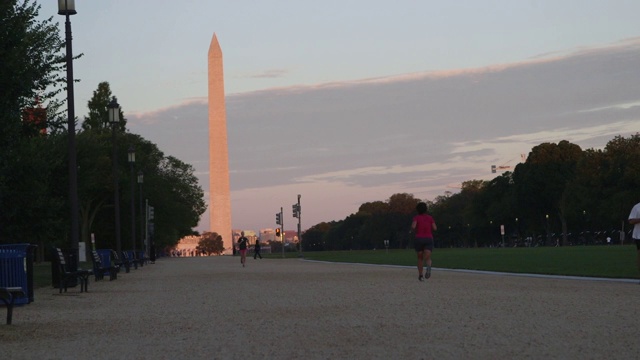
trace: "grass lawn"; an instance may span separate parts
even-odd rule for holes
[[[562,275],[614,278],[639,278],[636,262],[636,249],[634,244],[623,246],[585,246],[563,247],[513,248],[473,248],[435,249],[432,256],[433,266],[437,268],[464,269],[519,273]],[[304,259],[336,262],[340,262],[416,266],[416,255],[414,250],[394,249],[389,251],[381,250],[347,251],[304,252]],[[34,265],[34,287],[52,286],[51,262],[44,262]],[[282,253],[262,254],[266,258],[282,259]],[[298,258],[298,252],[286,252],[285,258]],[[80,268],[91,268],[91,263],[81,263]]]
[[[53,287],[52,280],[52,267],[51,262],[34,263],[34,288],[49,287]],[[81,262],[79,265],[80,268],[85,269],[92,269],[92,262]]]
[[[433,266],[438,268],[465,269],[520,273],[563,275],[615,278],[638,278],[638,271],[636,263],[636,249],[634,244],[626,246],[585,246],[563,247],[513,248],[491,248],[435,249],[432,256]],[[417,261],[415,251],[394,249],[387,252],[383,250],[351,251],[321,252],[304,252],[304,258],[311,260],[320,260],[325,261],[415,266]]]

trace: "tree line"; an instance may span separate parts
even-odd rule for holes
[[[582,149],[577,145],[565,140],[555,143],[542,143],[532,149],[525,162],[518,164],[512,172],[505,172],[490,180],[470,180],[463,183],[459,193],[447,192],[431,201],[425,200],[437,224],[436,247],[458,247],[583,245],[603,243],[608,236],[616,242],[631,241],[630,235],[631,227],[627,225],[628,214],[633,205],[640,202],[640,133],[628,137],[618,136],[609,141],[603,149]],[[409,230],[416,204],[420,201],[411,194],[401,193],[393,195],[385,201],[378,201],[362,204],[357,212],[339,221],[325,222],[312,226],[302,235],[303,249],[310,251],[319,250],[384,249],[384,240],[388,240],[391,248],[404,248],[412,245]]]
[[[10,0],[0,4],[0,57],[3,63],[0,70],[0,243],[36,243],[40,251],[51,246],[70,247],[68,148],[68,136],[65,125],[67,113],[60,98],[65,88],[65,44],[52,17],[41,22],[37,19],[40,6],[34,1]],[[117,181],[119,189],[122,249],[130,249],[134,246],[130,230],[132,202],[136,220],[136,244],[140,244],[140,232],[144,223],[140,208],[140,192],[155,207],[155,245],[159,248],[176,244],[181,237],[194,234],[193,230],[206,208],[203,192],[197,181],[193,166],[163,152],[153,143],[127,129],[124,115],[120,109],[122,121],[114,130],[108,122],[107,105],[113,96],[108,82],[101,82],[87,103],[88,115],[83,119],[76,135],[80,232],[80,240],[90,244],[90,234],[95,234],[97,248],[115,248],[114,204],[113,137],[117,143]],[[133,175],[127,159],[129,148],[135,149],[135,161]],[[143,175],[142,187],[137,182],[138,171]],[[131,194],[131,180],[136,184]]]

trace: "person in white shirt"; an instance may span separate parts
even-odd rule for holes
[[[634,226],[632,234],[632,238],[636,244],[637,252],[637,264],[639,272],[640,270],[640,203],[636,203],[638,204],[634,205],[630,213],[628,221],[629,221],[629,224]]]

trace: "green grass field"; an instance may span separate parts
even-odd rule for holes
[[[34,263],[34,288],[47,287],[52,287],[52,267],[51,262],[44,262],[40,263]],[[90,269],[93,265],[89,262],[84,262],[79,264],[81,268],[86,269]]]
[[[464,269],[505,272],[613,278],[639,278],[636,262],[636,249],[634,244],[626,246],[585,246],[563,247],[513,248],[491,248],[435,249],[432,256],[433,266],[437,268]],[[382,250],[348,251],[304,252],[304,259],[334,262],[338,262],[416,266],[416,255],[414,250],[402,250],[394,249],[388,251]],[[46,262],[34,265],[34,287],[51,286],[51,264]],[[281,259],[283,254],[275,253],[262,255],[266,258]],[[298,253],[286,252],[286,258],[298,258]],[[82,263],[81,267],[90,269],[91,263]]]
[[[563,247],[513,248],[448,249],[435,249],[432,256],[433,266],[437,268],[464,269],[519,273],[562,275],[614,278],[639,278],[636,262],[636,249],[634,245],[628,246],[585,246]],[[323,252],[307,252],[303,254],[306,259],[324,261],[415,266],[417,262],[415,251],[411,250],[396,250],[355,251]]]

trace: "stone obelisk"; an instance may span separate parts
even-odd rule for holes
[[[208,94],[209,128],[209,157],[210,197],[209,206],[211,231],[221,235],[225,249],[224,254],[231,254],[233,245],[231,221],[231,211],[227,133],[222,52],[217,37],[214,32],[208,52]]]

